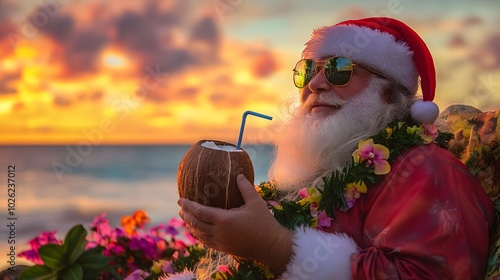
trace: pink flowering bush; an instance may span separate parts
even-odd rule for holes
[[[44,264],[40,256],[38,251],[43,245],[50,244],[62,244],[62,240],[59,240],[55,237],[56,231],[51,232],[43,232],[38,236],[28,242],[31,248],[30,250],[25,251],[18,254],[18,256],[26,259],[31,261],[36,264]]]
[[[172,219],[166,224],[162,224],[146,229],[150,220],[145,211],[138,210],[131,216],[122,217],[120,227],[111,228],[105,213],[95,217],[90,226],[90,234],[79,225],[78,236],[83,236],[83,240],[79,241],[78,246],[82,246],[82,252],[73,257],[73,261],[69,263],[68,258],[72,253],[60,253],[60,266],[49,264],[45,260],[49,260],[51,256],[45,256],[42,252],[48,252],[44,246],[65,246],[65,243],[69,243],[68,238],[63,242],[55,237],[55,232],[43,232],[37,237],[29,241],[31,249],[23,252],[18,255],[37,264],[30,268],[24,279],[35,279],[39,276],[46,276],[50,274],[61,279],[63,271],[74,270],[80,272],[75,279],[88,279],[91,274],[96,276],[95,271],[85,271],[90,266],[79,259],[90,253],[101,256],[100,263],[93,262],[93,267],[98,267],[98,279],[158,279],[193,267],[205,253],[201,246],[189,233],[185,228],[184,222],[178,219]],[[63,263],[68,265],[63,267]]]

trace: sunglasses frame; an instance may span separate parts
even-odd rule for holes
[[[372,73],[385,79],[388,79],[381,74],[371,69],[365,67],[359,64],[353,63],[351,58],[344,56],[334,56],[328,58],[324,60],[316,61],[312,59],[302,59],[297,62],[295,66],[292,70],[294,74],[292,78],[295,86],[300,89],[306,87],[311,81],[324,67],[328,60],[339,58],[344,58],[348,59],[350,63],[352,68],[359,67],[364,69]],[[303,61],[312,61],[314,64],[314,71],[312,76],[308,82],[303,85],[305,86],[300,87],[296,84],[295,80],[295,76],[296,76],[298,72],[296,69],[298,64]],[[346,83],[342,84],[336,84],[331,82],[326,75],[325,71],[322,72],[326,80],[329,84],[342,87],[347,85],[352,80],[353,70],[351,69],[349,78]],[[317,69],[320,68],[320,70]]]

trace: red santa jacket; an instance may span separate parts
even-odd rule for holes
[[[362,196],[349,211],[338,213],[327,233],[312,229],[301,229],[296,231],[294,238],[294,255],[281,279],[471,279],[482,279],[485,273],[488,251],[489,234],[493,221],[493,209],[490,199],[464,165],[452,154],[434,144],[430,144],[412,148],[392,165],[391,172],[379,183]]]

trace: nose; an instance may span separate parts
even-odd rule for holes
[[[330,90],[331,85],[328,82],[325,77],[324,73],[324,69],[325,68],[321,67],[321,70],[317,72],[317,73],[309,83],[308,86],[311,92],[316,94],[320,94],[323,92]]]

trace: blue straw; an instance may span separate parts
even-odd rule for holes
[[[239,136],[236,149],[238,150],[242,148],[240,148],[243,135],[244,128],[247,115],[252,115],[256,116],[270,120],[272,120],[272,118],[273,117],[262,114],[251,111],[247,111],[243,113],[241,126],[240,129]]]

